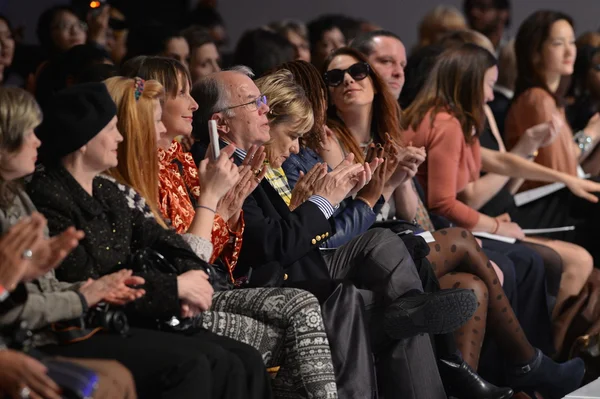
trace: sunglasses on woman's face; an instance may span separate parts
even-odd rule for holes
[[[355,81],[359,81],[364,79],[368,76],[370,71],[370,67],[367,63],[363,62],[359,62],[352,65],[348,68],[344,70],[338,69],[334,69],[327,71],[324,75],[324,79],[327,85],[331,87],[336,87],[340,85],[344,80],[345,74],[348,73]]]

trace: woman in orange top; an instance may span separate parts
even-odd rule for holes
[[[506,141],[508,149],[512,148],[528,127],[550,120],[554,113],[559,113],[564,123],[558,138],[550,145],[541,149],[535,158],[535,162],[562,172],[576,176],[579,163],[587,171],[597,174],[599,161],[592,150],[600,139],[600,116],[593,117],[585,128],[574,135],[566,120],[564,108],[564,97],[567,87],[566,78],[573,74],[577,52],[572,20],[568,15],[553,11],[538,11],[527,18],[520,27],[516,37],[515,46],[518,72],[514,100],[509,110],[506,121]],[[542,185],[536,181],[530,181],[525,183],[522,190]]]
[[[216,201],[200,197],[201,189],[198,177],[198,169],[191,155],[183,150],[181,144],[174,139],[179,136],[190,137],[192,130],[192,115],[199,107],[190,94],[191,78],[186,67],[177,61],[169,58],[140,56],[128,61],[123,67],[123,74],[130,77],[140,76],[145,79],[154,79],[163,85],[165,92],[162,120],[167,130],[158,138],[159,178],[159,209],[163,217],[168,220],[178,233],[188,233],[202,236],[206,219],[213,220],[212,237],[213,251],[210,262],[220,259],[232,273],[236,266],[241,247],[244,222],[241,207],[231,203],[232,196],[226,196],[229,200]],[[257,183],[252,181],[250,185],[246,185],[247,181],[240,181],[233,190],[239,191],[245,184],[248,190],[253,189]],[[248,194],[239,196],[244,198]]]
[[[469,229],[496,233],[523,238],[523,234],[517,224],[488,217],[471,208],[457,198],[468,188],[473,188],[482,168],[493,173],[516,176],[533,177],[543,180],[561,180],[579,194],[588,196],[587,190],[597,190],[600,185],[547,169],[526,161],[512,154],[494,152],[480,147],[478,137],[485,119],[484,104],[490,98],[497,74],[496,58],[485,49],[471,43],[446,50],[438,60],[424,87],[410,107],[404,113],[404,124],[409,129],[405,134],[405,139],[426,147],[428,154],[427,162],[421,166],[418,176],[424,187],[430,209]],[[563,375],[565,380],[547,375],[536,382],[537,390],[549,393],[551,397],[567,393],[579,383],[579,372],[572,369]],[[525,337],[520,331],[509,329],[510,333],[517,333],[520,337],[517,350],[506,347],[506,353],[513,362],[519,362],[536,353]],[[516,344],[507,340],[503,329],[513,323],[490,313],[490,319],[494,320],[490,332],[500,337],[499,343],[503,345]],[[575,367],[551,365],[553,367]]]

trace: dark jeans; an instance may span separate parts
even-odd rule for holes
[[[82,358],[113,359],[120,362],[131,371],[134,377],[140,398],[180,399],[215,398],[272,398],[270,383],[260,355],[250,346],[204,331],[189,337],[181,335],[134,328],[126,338],[113,334],[99,333],[87,340],[67,345],[52,345],[39,348],[42,352],[52,355]]]
[[[385,384],[378,389],[386,399],[397,398],[446,398],[438,371],[429,336],[421,335],[398,341],[393,341],[387,337],[382,327],[382,315],[387,306],[407,292],[415,290],[422,291],[422,284],[414,263],[401,239],[388,229],[377,228],[368,231],[340,247],[334,252],[325,252],[324,257],[329,267],[331,278],[336,279],[347,279],[360,289],[370,322],[372,345],[377,358],[378,372]]]

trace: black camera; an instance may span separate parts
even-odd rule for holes
[[[129,332],[129,325],[127,315],[121,310],[112,308],[107,304],[100,304],[89,309],[85,317],[85,326],[89,329],[101,328],[106,331],[120,334],[124,336]]]

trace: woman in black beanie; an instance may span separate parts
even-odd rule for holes
[[[42,142],[40,157],[46,169],[35,174],[27,189],[34,203],[47,218],[51,234],[62,229],[64,225],[74,225],[85,232],[86,236],[81,243],[65,260],[57,270],[57,276],[63,281],[80,281],[82,277],[96,278],[123,268],[139,266],[134,272],[144,278],[146,296],[124,307],[132,325],[156,329],[179,324],[179,318],[192,316],[210,307],[213,290],[207,274],[208,265],[197,257],[179,235],[158,225],[154,220],[146,219],[140,211],[129,209],[124,195],[116,185],[96,176],[117,164],[117,146],[123,139],[116,126],[116,107],[103,83],[89,83],[71,87],[59,93],[45,111],[47,117],[36,131]],[[194,331],[193,338],[188,338],[189,351],[208,355],[212,368],[212,377],[206,383],[212,386],[212,397],[235,398],[271,398],[270,384],[260,354],[249,346],[202,330]],[[210,172],[221,175],[225,192],[230,188],[227,182],[235,182],[237,170],[225,154],[209,165]],[[169,273],[152,266],[161,263],[158,258],[167,259]],[[154,342],[158,346],[171,344]]]

